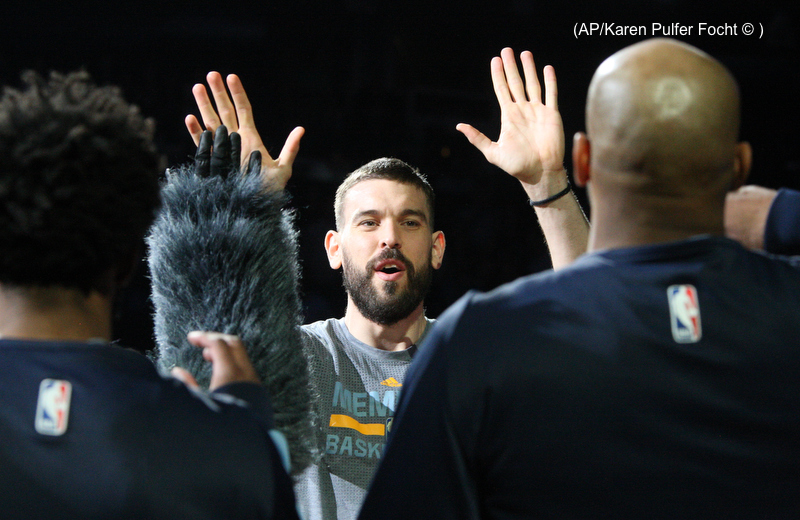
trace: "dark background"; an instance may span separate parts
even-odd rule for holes
[[[490,80],[489,61],[505,46],[533,51],[539,71],[544,64],[555,65],[559,82],[559,101],[567,137],[567,168],[573,133],[583,129],[584,96],[593,71],[605,57],[643,37],[572,35],[575,23],[606,22],[622,25],[659,23],[695,25],[693,37],[680,37],[717,57],[731,69],[741,84],[743,103],[742,139],[752,142],[755,157],[751,183],[800,188],[800,155],[794,126],[799,114],[800,70],[797,8],[787,3],[752,2],[745,8],[732,3],[673,0],[578,3],[511,0],[452,2],[390,2],[379,0],[199,3],[111,1],[52,5],[41,2],[18,2],[3,7],[0,41],[0,83],[15,84],[22,69],[67,71],[83,67],[99,82],[122,85],[127,97],[158,122],[157,140],[172,165],[187,160],[194,148],[183,126],[184,115],[197,112],[189,89],[211,70],[239,74],[253,104],[257,125],[271,152],[278,153],[289,130],[300,124],[307,130],[289,187],[300,215],[303,292],[307,321],[343,315],[345,300],[339,274],[328,267],[322,245],[325,232],[334,227],[332,206],[334,190],[346,173],[379,156],[399,157],[426,172],[437,193],[437,225],[448,237],[444,266],[436,275],[427,313],[433,318],[469,288],[489,289],[517,277],[549,267],[549,259],[533,213],[518,183],[490,164],[454,128],[458,122],[469,122],[495,139],[499,130],[499,115]],[[128,345],[144,351],[153,345],[145,265],[120,303],[114,334]],[[702,21],[717,25],[751,22],[758,28],[755,36],[697,36],[696,24]]]

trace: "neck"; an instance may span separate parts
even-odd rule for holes
[[[588,247],[589,251],[632,247],[683,240],[699,235],[710,235],[723,236],[724,232],[722,203],[716,204],[712,201],[699,199],[693,200],[625,194],[618,197],[604,198],[603,204],[592,204],[592,225]]]
[[[96,292],[92,292],[87,296],[78,290],[62,288],[9,288],[0,286],[0,336],[7,338],[54,341],[84,341],[97,338],[109,341],[111,337],[111,299]]]
[[[347,327],[351,334],[359,340],[366,344],[381,350],[392,351],[398,351],[407,349],[417,342],[424,332],[427,322],[424,315],[424,308],[422,303],[407,317],[391,325],[383,325],[370,321],[359,312],[354,302],[348,296],[348,304],[344,320]]]

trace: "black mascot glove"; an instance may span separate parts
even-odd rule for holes
[[[201,177],[218,176],[226,179],[230,172],[239,169],[241,154],[241,136],[235,132],[228,135],[225,125],[220,125],[216,130],[213,140],[213,148],[211,133],[208,129],[202,133],[195,156],[195,173]],[[259,173],[261,168],[261,155],[259,151],[255,151],[250,154],[247,169],[244,174],[252,174]]]

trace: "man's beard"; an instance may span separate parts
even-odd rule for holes
[[[418,273],[413,265],[398,249],[388,249],[369,262],[363,271],[354,266],[343,252],[343,285],[361,314],[370,321],[385,326],[392,325],[409,316],[419,305],[427,295],[431,285],[433,269],[431,265],[431,252],[422,264]],[[380,289],[373,285],[372,278],[376,274],[375,267],[379,262],[389,259],[401,260],[406,268],[407,288],[398,292],[399,283],[395,281],[383,281]]]

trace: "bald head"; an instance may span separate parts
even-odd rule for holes
[[[628,47],[611,56],[597,69],[590,86],[587,102],[587,127],[592,157],[591,162],[595,183],[608,181],[634,190],[666,195],[690,193],[720,196],[731,187],[734,177],[735,152],[739,125],[739,96],[736,82],[723,65],[694,47],[670,39],[651,39]]]

